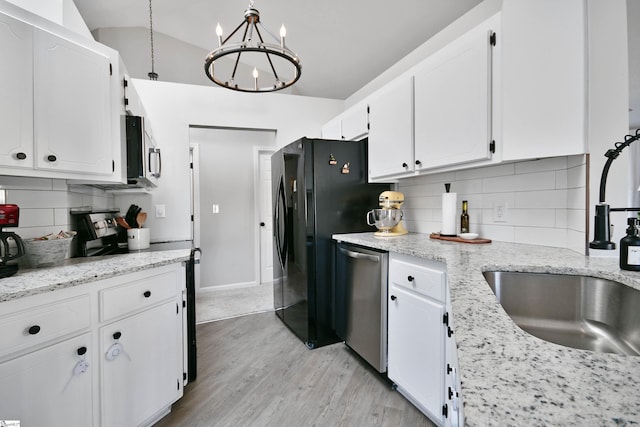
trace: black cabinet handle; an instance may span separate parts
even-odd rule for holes
[[[407,279],[409,282],[413,282],[414,281],[414,277],[412,276],[408,276]]]
[[[81,356],[87,353],[87,348],[83,346],[77,349],[77,353],[80,357]]]
[[[402,163],[402,167],[405,168],[409,167],[408,166],[408,164],[406,163]]]
[[[394,301],[398,298],[394,295],[391,295],[390,299],[393,301]]]
[[[121,336],[121,332],[117,332],[113,334],[113,338],[116,340],[118,340]]]
[[[29,326],[28,333],[31,335],[35,335],[39,333],[41,329],[42,328],[38,325],[34,325],[30,327]]]
[[[420,160],[416,160],[415,163],[416,165],[420,166],[422,164]]]
[[[54,155],[48,155],[47,158],[47,160],[51,162],[55,162],[57,159],[58,158]]]
[[[22,152],[18,152],[17,154],[16,152],[16,158],[20,160],[23,160],[27,158],[27,157],[26,153]]]
[[[149,298],[151,296],[151,292],[147,290],[147,292],[146,290],[143,294],[145,298]]]

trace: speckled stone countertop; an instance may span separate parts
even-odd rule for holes
[[[623,426],[640,425],[640,356],[628,356],[579,350],[554,344],[532,336],[516,326],[499,304],[481,273],[489,270],[542,272],[565,274],[579,274],[615,280],[640,290],[640,273],[619,270],[616,258],[589,258],[570,250],[539,246],[494,242],[490,244],[471,244],[431,240],[427,234],[413,234],[390,238],[377,238],[371,233],[333,235],[333,239],[365,246],[445,262],[447,267],[461,379],[466,426]]]
[[[48,268],[28,269],[20,270],[15,275],[0,279],[0,302],[8,301],[19,298],[105,279],[116,276],[188,260],[190,255],[190,250],[186,249],[162,251],[134,253],[93,258],[77,258],[66,260],[59,266]]]

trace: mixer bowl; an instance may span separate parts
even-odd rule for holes
[[[367,225],[375,225],[379,230],[384,232],[390,230],[398,224],[402,220],[403,216],[403,211],[398,209],[373,209],[367,213]]]

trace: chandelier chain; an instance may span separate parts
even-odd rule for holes
[[[151,64],[151,72],[147,74],[151,80],[157,80],[158,75],[155,73],[154,64],[155,60],[154,53],[154,47],[153,28],[152,5],[152,0],[149,0],[149,5],[150,37],[150,42]]]

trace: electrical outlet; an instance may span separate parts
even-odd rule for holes
[[[166,216],[166,212],[165,205],[163,204],[158,204],[160,205],[155,205],[155,217],[158,218],[165,218]]]
[[[494,204],[494,222],[508,222],[508,207],[506,202],[500,202]]]
[[[219,205],[217,204],[213,204],[212,207],[212,213],[215,214],[219,213]]]

